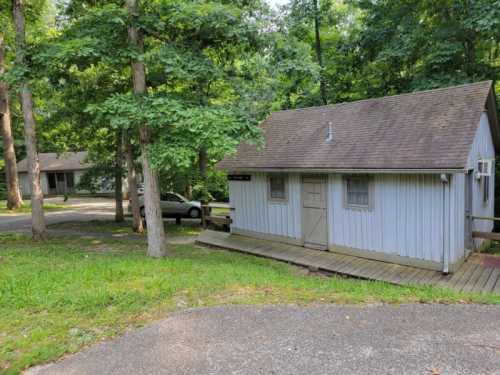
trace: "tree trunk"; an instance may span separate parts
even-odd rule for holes
[[[207,175],[208,157],[206,149],[202,147],[202,148],[199,149],[199,156],[198,160],[199,164],[199,171],[201,179],[202,185],[202,198],[203,202],[208,200],[207,181]]]
[[[151,143],[151,135],[150,130],[147,124],[143,124],[139,130],[139,138],[141,151],[144,181],[144,196],[147,226],[148,246],[148,256],[155,257],[162,257],[167,255],[165,237],[160,201],[160,193],[158,177],[150,164],[148,154],[148,147]],[[126,4],[130,19],[130,24],[128,30],[130,45],[140,53],[143,52],[143,39],[141,34],[133,24],[133,19],[138,16],[137,0],[126,0]],[[146,78],[145,65],[141,62],[136,60],[131,62],[134,93],[139,96],[146,94]]]
[[[116,147],[115,170],[115,222],[119,223],[124,222],[123,199],[123,184],[122,180],[123,176],[123,141],[122,130],[118,131],[117,132]]]
[[[465,71],[468,77],[472,80],[474,80],[475,76],[476,55],[475,50],[475,42],[474,37],[472,32],[470,32],[464,43],[465,59]]]
[[[324,69],[322,55],[322,50],[320,34],[320,16],[319,9],[318,0],[313,0],[314,14],[315,39],[315,47],[317,58],[318,64],[320,68],[320,94],[322,102],[325,106],[327,104],[326,89],[325,84],[324,73]]]
[[[46,230],[43,206],[43,194],[40,183],[40,169],[37,148],[36,124],[33,112],[33,97],[27,80],[25,77],[20,86],[20,91],[21,105],[23,114],[28,167],[28,174],[31,186],[32,231],[34,240],[43,240],[46,236]],[[16,37],[16,64],[21,67],[26,67],[25,55],[26,51],[25,21],[24,17],[22,0],[12,0],[13,10],[13,19],[15,27]]]
[[[125,137],[125,149],[126,153],[127,173],[129,193],[129,197],[131,205],[132,214],[133,220],[133,228],[134,232],[139,233],[143,233],[144,231],[142,219],[140,213],[140,209],[138,192],[137,187],[137,178],[136,171],[134,163],[133,150],[129,137]]]
[[[193,198],[193,187],[191,183],[191,181],[189,181],[185,187],[184,192],[185,197],[189,200],[192,200]]]
[[[8,89],[6,83],[0,81],[0,130],[3,141],[3,149],[5,164],[5,171],[7,187],[7,207],[9,210],[18,209],[22,206],[22,198],[19,187],[16,157],[14,146],[14,139],[12,133],[9,98]],[[0,76],[5,73],[5,56],[4,39],[2,34],[0,34]]]

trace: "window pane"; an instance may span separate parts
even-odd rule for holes
[[[286,199],[285,184],[285,178],[281,176],[277,176],[273,177],[270,177],[270,195],[271,199]]]
[[[166,200],[173,202],[180,202],[180,198],[173,194],[167,194],[167,198]]]
[[[347,179],[346,183],[347,189],[347,205],[365,206],[369,206],[369,181],[367,177],[351,177]]]
[[[56,179],[55,174],[51,173],[48,174],[48,178],[49,188],[52,189],[56,189]]]

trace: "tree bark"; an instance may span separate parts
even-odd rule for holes
[[[199,165],[199,171],[201,179],[202,185],[202,200],[205,201],[208,199],[208,192],[206,184],[207,180],[208,155],[206,149],[202,147],[202,148],[199,149],[198,159]]]
[[[312,0],[313,2],[314,17],[315,37],[315,47],[318,64],[320,68],[320,94],[322,102],[325,106],[327,104],[327,100],[325,83],[324,74],[324,68],[322,54],[322,50],[320,32],[320,14],[319,9],[318,0]]]
[[[20,192],[18,179],[17,164],[14,145],[14,139],[12,133],[9,97],[7,83],[0,81],[0,130],[3,141],[3,151],[5,163],[5,171],[7,187],[7,209],[12,210],[19,209],[22,205],[22,197]],[[0,34],[0,77],[5,73],[5,55],[4,38],[2,34]]]
[[[115,169],[115,222],[124,222],[123,199],[123,172],[123,137],[122,132],[120,129],[117,133],[116,146]]]
[[[139,138],[141,151],[144,181],[144,196],[147,226],[148,248],[148,256],[155,257],[162,257],[167,255],[165,236],[160,203],[160,193],[158,177],[150,164],[148,154],[151,141],[151,133],[147,124],[142,124],[139,130]],[[126,4],[130,19],[130,24],[128,30],[130,45],[139,52],[143,52],[143,38],[141,34],[134,25],[134,19],[138,17],[137,0],[126,0]],[[133,91],[138,96],[146,94],[146,78],[145,65],[137,60],[131,61],[133,84]]]
[[[140,214],[140,208],[138,192],[137,187],[137,176],[135,166],[134,164],[133,149],[132,145],[129,139],[129,137],[125,137],[126,165],[127,163],[127,176],[128,180],[129,196],[131,206],[133,221],[133,225],[132,225],[134,232],[139,233],[143,233],[144,229],[141,215]]]
[[[46,229],[43,206],[43,194],[40,183],[40,169],[37,148],[36,123],[33,111],[33,98],[28,81],[25,77],[20,86],[20,91],[21,105],[23,114],[28,167],[28,174],[31,186],[32,233],[34,240],[43,240],[46,236]],[[13,10],[13,19],[15,27],[16,51],[16,64],[20,67],[27,67],[25,55],[26,49],[25,23],[23,5],[23,0],[12,0]]]
[[[189,200],[192,200],[193,198],[193,187],[191,183],[191,181],[189,181],[185,187],[184,192],[185,197]]]

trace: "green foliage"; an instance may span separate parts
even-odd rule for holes
[[[367,77],[367,83],[376,82],[381,93],[395,93],[443,86],[486,79],[497,79],[499,72],[498,67],[499,27],[498,20],[500,2],[491,0],[469,1],[448,0],[444,1],[421,0],[416,2],[395,2],[385,1],[379,2],[357,1],[364,14],[362,31],[360,37],[360,45],[364,53],[362,57],[364,65],[362,71]],[[364,89],[369,92],[369,88]]]
[[[274,15],[261,0],[224,1],[210,0],[160,0],[142,1],[138,16],[130,20],[121,0],[57,0],[54,4],[41,0],[27,2],[28,57],[29,65],[26,69],[12,66],[12,29],[10,19],[10,0],[0,0],[0,19],[8,45],[8,80],[15,88],[17,80],[28,74],[35,93],[40,151],[89,150],[94,161],[114,159],[116,131],[124,128],[136,149],[138,141],[138,127],[146,123],[152,131],[154,141],[149,150],[151,160],[161,175],[165,188],[182,192],[193,187],[196,194],[212,183],[202,179],[198,172],[198,153],[200,149],[208,150],[210,175],[216,175],[212,168],[224,155],[232,153],[239,142],[262,142],[257,124],[272,110],[320,105],[319,74],[324,77],[327,102],[334,103],[489,79],[499,82],[500,68],[500,0],[420,0],[416,1],[318,0],[321,44],[324,68],[318,67],[315,44],[313,0],[293,0]],[[131,94],[130,61],[134,57],[147,65],[147,93],[139,99]],[[145,37],[144,54],[129,47],[127,28],[133,21]],[[22,120],[16,95],[11,95],[15,136],[21,141],[20,126]],[[18,157],[24,154],[22,142],[18,141]],[[226,187],[220,178],[220,193],[224,196]]]

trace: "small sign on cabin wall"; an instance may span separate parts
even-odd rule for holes
[[[238,175],[231,174],[229,175],[228,176],[228,180],[231,181],[251,181],[251,175],[242,175],[238,174]]]

